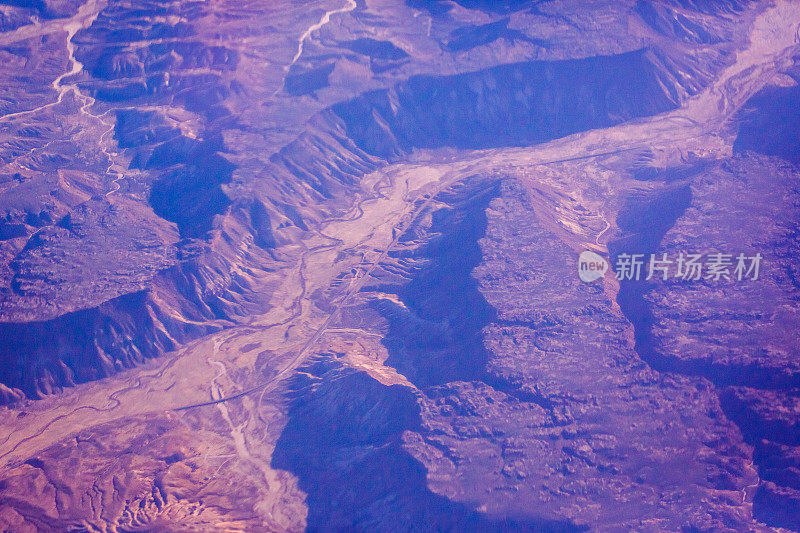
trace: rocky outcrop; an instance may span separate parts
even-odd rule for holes
[[[208,451],[197,439],[197,434],[175,415],[167,413],[154,418],[133,417],[78,433],[72,438],[48,448],[37,456],[7,470],[0,489],[0,528],[17,531],[116,530],[120,531],[193,529],[206,530],[218,528],[221,522],[232,528],[261,532],[266,530],[245,506],[256,506],[259,496],[258,477],[249,472],[237,471],[241,466],[223,458],[203,466],[197,465],[196,458]],[[235,450],[223,439],[204,431],[204,437],[218,453],[230,456]],[[50,487],[39,498],[30,498],[33,487]]]
[[[5,360],[0,370],[0,381],[15,394],[5,394],[6,400],[35,399],[75,384],[102,378],[173,350],[187,341],[229,326],[239,318],[263,310],[263,303],[259,302],[247,280],[232,274],[230,264],[222,260],[209,261],[217,256],[206,253],[179,263],[157,274],[146,289],[117,297],[94,307],[65,314],[46,321],[0,324],[0,350]]]
[[[17,77],[7,76],[14,103],[0,102],[4,113],[38,112],[4,124],[2,162],[21,165],[14,173],[1,175],[0,222],[0,312],[7,341],[1,355],[10,362],[0,382],[34,397],[70,384],[97,378],[174,348],[190,338],[226,325],[253,310],[263,310],[262,288],[243,270],[274,268],[275,248],[297,241],[320,221],[349,207],[365,174],[427,148],[492,148],[528,145],[669,110],[702,87],[725,62],[733,10],[724,12],[725,30],[717,40],[685,43],[704,47],[704,54],[668,52],[649,36],[642,45],[596,43],[541,59],[486,55],[486,48],[505,43],[543,48],[534,31],[551,27],[543,8],[524,2],[460,2],[462,8],[482,10],[483,22],[457,22],[429,2],[434,13],[429,34],[386,39],[342,25],[324,39],[312,32],[301,41],[282,42],[274,37],[314,26],[318,13],[312,9],[297,20],[239,3],[213,7],[194,2],[132,2],[122,0],[107,5],[65,44],[63,31],[49,33],[41,39],[23,39],[4,50],[11,65],[21,65],[30,57],[42,58]],[[454,351],[473,344],[486,311],[465,329],[430,329],[428,342],[442,333],[462,341],[440,353],[448,381],[462,371],[465,379],[481,375],[483,363],[459,370],[445,361]],[[232,34],[263,44],[257,61],[229,43]],[[530,8],[532,17],[544,17],[530,30],[515,24],[515,12]],[[353,19],[368,27],[375,15],[359,3]],[[696,19],[706,8],[692,4],[681,9]],[[395,360],[413,376],[415,359]],[[429,343],[405,350],[422,358]],[[405,333],[393,330],[389,342],[398,342]],[[432,384],[446,379],[418,374]],[[259,16],[276,19],[266,28]],[[633,6],[618,6],[620,13],[629,13]],[[370,67],[356,76],[361,61]],[[475,291],[464,293],[471,306]],[[461,65],[465,53],[477,55]]]
[[[388,529],[398,515],[408,516],[412,527],[421,513],[430,524],[463,529],[581,530],[586,527],[636,529],[720,528],[752,520],[741,494],[757,476],[748,466],[748,450],[735,426],[725,419],[713,389],[701,380],[667,376],[646,367],[628,340],[633,331],[600,287],[583,284],[573,275],[577,254],[543,226],[532,208],[527,192],[510,179],[498,187],[476,178],[436,197],[438,208],[424,214],[399,241],[403,244],[364,290],[386,295],[375,305],[385,321],[387,363],[407,378],[412,386],[383,385],[365,374],[341,369],[337,354],[324,355],[297,380],[287,426],[279,440],[273,465],[294,472],[309,495],[309,526],[334,523]],[[368,311],[353,309],[344,314],[342,326],[348,327],[347,317],[370,316]],[[312,433],[318,436],[316,448],[306,439]]]
[[[640,50],[622,55],[553,62],[538,61],[500,66],[485,70],[452,76],[418,76],[389,90],[370,92],[351,101],[336,105],[327,113],[332,121],[342,123],[348,135],[363,151],[391,160],[415,148],[455,147],[472,149],[529,145],[589,129],[609,126],[623,121],[672,109],[678,104],[678,87],[670,93],[664,88],[675,84],[657,63],[653,54]],[[573,87],[577,83],[584,89],[577,91],[566,90],[567,86]]]
[[[795,166],[777,158],[746,152],[705,167],[668,186],[672,190],[690,191],[682,202],[651,197],[650,208],[639,209],[640,202],[631,204],[634,217],[618,219],[619,226],[633,235],[616,243],[617,252],[666,255],[675,262],[680,253],[703,253],[705,263],[716,253],[730,254],[731,263],[723,277],[715,279],[706,272],[697,280],[675,279],[676,265],[672,266],[669,280],[623,281],[618,302],[636,328],[637,350],[652,367],[664,372],[703,377],[715,385],[726,416],[737,424],[748,444],[754,447],[753,456],[761,477],[754,501],[755,518],[772,526],[796,529],[800,526],[796,510],[800,480],[796,463],[798,410],[796,401],[800,384],[800,364],[796,334],[800,321],[796,308],[800,298],[796,258],[797,252],[800,176]],[[777,136],[769,140],[753,125],[768,120],[781,120],[786,125],[770,131],[787,132],[792,126],[791,115],[773,119],[755,116],[751,107],[735,145],[739,152],[750,146],[766,153],[784,154],[782,147],[793,141]],[[758,275],[745,273],[741,280],[734,270],[740,253],[748,257],[763,256]],[[749,103],[772,117],[775,100],[765,98],[773,92],[791,94],[792,90],[768,89]],[[794,152],[784,152],[792,160]]]

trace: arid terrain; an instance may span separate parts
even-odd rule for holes
[[[0,531],[800,531],[800,2],[729,0],[430,0],[229,1],[225,0],[5,0],[0,9]],[[626,279],[611,272],[592,284],[578,278],[578,256],[589,249],[615,266],[625,257],[731,254],[763,257],[758,276]]]

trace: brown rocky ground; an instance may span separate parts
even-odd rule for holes
[[[670,2],[368,2],[311,3],[127,2],[2,6],[0,46],[8,61],[0,131],[1,370],[0,523],[5,529],[102,531],[450,530],[762,530],[797,527],[796,279],[796,129],[794,68],[800,12],[794,3]],[[722,250],[769,250],[761,280],[748,284],[579,282],[576,256],[586,248],[614,257],[620,251]]]

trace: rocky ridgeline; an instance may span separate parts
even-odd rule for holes
[[[626,252],[765,251],[763,276],[751,282],[623,282],[619,288],[581,283],[574,272],[579,246],[599,242],[602,214],[586,211],[601,191],[572,185],[585,177],[577,160],[514,171],[469,172],[418,209],[357,293],[337,307],[350,272],[298,303],[331,316],[327,334],[353,336],[373,360],[354,364],[352,354],[323,349],[272,391],[262,383],[283,369],[265,363],[275,354],[250,342],[227,361],[248,359],[247,368],[205,359],[223,370],[200,390],[256,384],[258,393],[188,410],[120,418],[76,433],[8,466],[0,478],[0,524],[16,530],[234,528],[249,530],[316,529],[507,531],[657,530],[716,531],[769,527],[797,528],[798,479],[797,257],[796,115],[777,111],[795,104],[797,88],[787,81],[752,98],[732,156],[657,168],[647,150],[601,158],[590,168],[626,190],[609,248],[613,259]],[[298,259],[286,252],[364,194],[362,177],[387,165],[427,158],[434,165],[471,150],[526,146],[673,110],[712,81],[747,37],[743,31],[756,6],[743,2],[634,2],[603,6],[508,1],[409,2],[376,9],[364,2],[297,45],[298,36],[332,6],[319,6],[299,15],[285,6],[188,2],[112,2],[74,38],[74,57],[84,66],[62,103],[26,121],[3,123],[2,162],[27,168],[0,175],[0,251],[3,259],[0,400],[18,404],[123,370],[262,312],[272,289],[260,276]],[[49,36],[5,49],[11,56],[50,54],[34,73],[45,86],[66,69],[64,42]],[[57,96],[47,89],[18,104],[33,108]],[[12,12],[23,19],[45,9],[37,3]],[[370,337],[384,360],[367,350]]]
[[[743,111],[733,158],[697,168],[666,187],[661,199],[631,200],[629,213],[619,225],[632,236],[616,243],[616,252],[665,254],[674,260],[682,253],[732,254],[727,276],[715,281],[706,273],[698,280],[669,279],[663,282],[623,282],[619,303],[636,327],[636,346],[643,359],[659,371],[701,377],[713,383],[726,417],[737,424],[750,447],[761,478],[755,495],[754,512],[757,519],[770,525],[795,529],[800,528],[796,510],[800,500],[800,474],[798,428],[800,413],[800,367],[798,338],[800,289],[797,264],[800,175],[796,166],[796,113],[775,113],[776,107],[797,98],[797,87],[770,87],[753,97]],[[738,280],[734,270],[739,253],[763,256],[757,280],[751,275]]]
[[[83,65],[80,74],[61,83],[75,83],[83,96],[70,92],[64,96],[68,122],[87,131],[85,139],[49,125],[57,114],[32,115],[29,125],[12,131],[20,140],[9,144],[18,158],[34,150],[37,173],[10,177],[3,204],[9,207],[0,228],[8,260],[3,302],[6,358],[13,362],[0,378],[13,397],[37,397],[65,386],[103,376],[153,356],[259,309],[252,280],[234,280],[229,271],[242,255],[256,257],[248,268],[271,268],[273,247],[296,241],[319,220],[346,207],[364,175],[419,148],[484,148],[526,145],[669,110],[708,81],[708,73],[723,64],[733,25],[725,14],[713,52],[699,63],[695,56],[679,56],[654,46],[584,58],[531,60],[500,65],[494,58],[467,73],[415,75],[415,56],[388,41],[343,37],[340,47],[367,59],[376,76],[392,72],[380,89],[343,99],[339,93],[304,118],[288,106],[285,118],[308,121],[284,142],[268,143],[255,137],[264,127],[252,114],[253,103],[270,101],[273,94],[253,84],[247,73],[254,68],[237,48],[222,44],[209,33],[210,8],[197,3],[113,2],[72,39],[75,60]],[[291,67],[277,94],[294,98],[317,94],[329,87],[330,61],[319,66],[312,50],[308,59]],[[508,37],[483,28],[482,47],[496,46]],[[459,32],[450,28],[441,45],[456,57],[464,48],[449,45]],[[29,79],[29,85],[55,77],[50,68]],[[586,80],[587,91],[568,90],[576,78]],[[120,194],[129,199],[123,207],[107,200]],[[57,40],[50,41],[51,54],[64,53]],[[232,22],[219,31],[244,31]],[[436,22],[448,29],[452,24],[445,16]],[[217,321],[209,326],[196,326],[196,320]],[[534,38],[525,45],[542,48]],[[53,332],[39,339],[35,331]]]

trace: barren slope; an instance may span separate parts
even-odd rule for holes
[[[304,6],[273,2],[123,2],[2,7],[0,50],[9,60],[0,126],[0,320],[0,426],[0,525],[15,530],[375,530],[724,530],[797,528],[797,268],[796,115],[770,109],[774,95],[794,103],[800,8],[796,3],[684,2],[317,2]],[[576,256],[586,248],[605,255],[734,247],[770,251],[764,278],[750,285],[581,283],[576,276]]]

